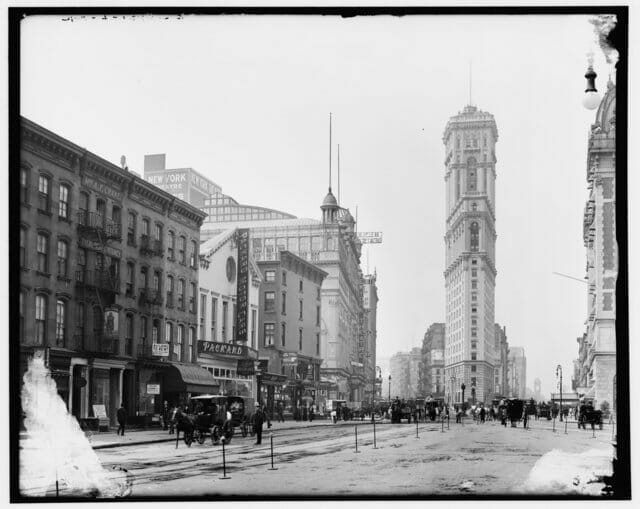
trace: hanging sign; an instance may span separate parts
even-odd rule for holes
[[[236,300],[237,304],[236,319],[236,341],[245,343],[248,339],[248,313],[249,301],[248,296],[249,274],[249,229],[238,229],[237,234],[238,258],[237,279]]]
[[[157,356],[168,357],[169,355],[169,344],[167,343],[153,343],[152,346],[152,355]]]
[[[106,337],[118,337],[119,333],[118,328],[118,310],[116,309],[105,308],[104,315],[104,333]]]
[[[147,384],[147,394],[152,395],[159,395],[160,393],[160,384]]]

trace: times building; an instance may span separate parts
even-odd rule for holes
[[[445,345],[445,363],[446,393],[453,403],[491,402],[494,396],[494,355],[495,339],[494,301],[496,272],[495,251],[496,236],[495,223],[495,163],[495,145],[499,137],[494,116],[468,104],[462,112],[450,118],[445,129],[443,139],[446,150],[445,166],[446,198],[445,270],[446,306]]]

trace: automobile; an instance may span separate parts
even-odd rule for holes
[[[249,425],[250,419],[247,407],[252,408],[254,398],[246,398],[239,396],[230,396],[205,394],[191,397],[191,405],[195,416],[194,427],[195,425],[194,436],[199,443],[204,443],[207,435],[211,436],[212,443],[217,444],[223,436],[227,444],[232,438],[238,427],[243,438],[249,434],[253,434],[253,428]],[[227,410],[232,418],[228,420]]]

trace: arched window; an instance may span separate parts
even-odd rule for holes
[[[65,347],[66,331],[66,302],[61,299],[57,299],[56,304],[56,346]]]
[[[477,222],[472,222],[470,228],[470,247],[471,251],[478,251],[479,247],[479,226]]]
[[[145,218],[145,219],[142,220],[142,236],[148,238],[149,234],[149,220]]]
[[[48,296],[40,294],[35,296],[35,344],[42,345],[46,344],[46,331]]]
[[[476,162],[475,158],[472,157],[467,160],[467,191],[477,191],[477,173]]]
[[[68,243],[64,240],[58,240],[57,253],[58,276],[67,277],[68,275]]]
[[[61,184],[59,188],[59,195],[58,214],[59,218],[64,219],[69,219],[69,200],[70,190],[69,185]]]

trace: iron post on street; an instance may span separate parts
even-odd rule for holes
[[[274,467],[273,450],[273,431],[271,431],[270,436],[270,451],[271,463],[271,467],[267,469],[273,471],[273,470],[277,470],[279,469]]]
[[[556,375],[558,378],[558,372],[559,374],[559,378],[560,400],[560,415],[559,419],[561,423],[563,421],[562,408],[563,399],[562,390],[562,369],[561,365],[557,365],[556,371]]]

